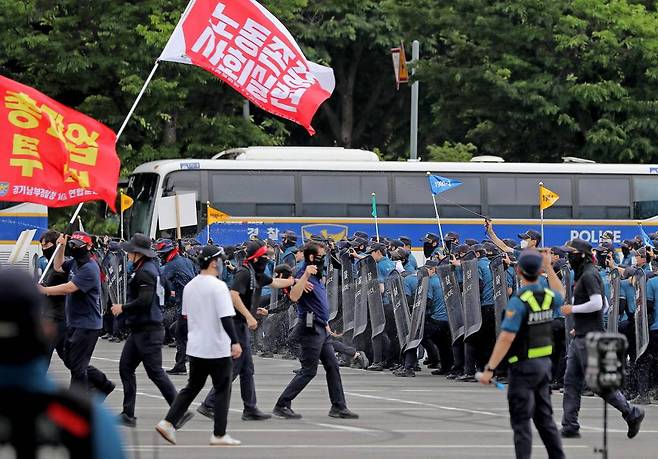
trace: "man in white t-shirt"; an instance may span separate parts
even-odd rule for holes
[[[235,314],[229,291],[225,283],[218,278],[222,261],[223,249],[209,244],[203,248],[199,256],[201,273],[186,285],[183,292],[182,314],[187,317],[188,329],[187,353],[190,367],[188,385],[179,392],[164,420],[157,424],[156,429],[165,440],[175,445],[175,426],[204,386],[209,375],[212,379],[213,387],[216,393],[214,411],[214,428],[209,445],[226,446],[236,446],[242,443],[232,438],[226,433],[227,419],[230,401],[232,377],[232,359],[238,358],[242,352],[235,330],[232,318]]]

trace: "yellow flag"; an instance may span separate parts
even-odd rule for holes
[[[134,201],[131,197],[123,193],[121,193],[121,202],[120,209],[121,207],[121,212],[123,212],[128,209],[133,205]]]
[[[559,195],[540,184],[539,191],[539,205],[541,210],[544,210],[554,205],[559,199]]]
[[[207,219],[208,221],[208,225],[215,223],[219,223],[227,221],[230,217],[229,215],[222,212],[213,208],[207,205],[208,215]]]

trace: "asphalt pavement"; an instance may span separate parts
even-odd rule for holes
[[[166,403],[141,366],[138,370],[137,429],[121,428],[126,450],[135,459],[226,458],[353,458],[511,458],[514,453],[505,392],[473,383],[452,382],[423,370],[414,378],[396,378],[388,372],[375,373],[352,369],[341,369],[348,406],[361,417],[357,420],[337,420],[327,416],[330,407],[323,369],[293,404],[293,409],[304,417],[297,421],[274,419],[262,422],[247,422],[239,420],[242,410],[238,381],[234,383],[228,427],[229,434],[243,442],[242,446],[227,448],[208,446],[213,421],[197,414],[177,435],[177,446],[169,445],[155,433],[154,426],[167,413]],[[658,405],[648,406],[642,431],[635,440],[626,439],[626,424],[612,407],[609,411],[609,457],[646,458],[655,456],[658,427]],[[593,450],[602,446],[603,402],[596,397],[584,397],[580,416],[582,438],[564,440],[566,456],[576,458],[602,457]],[[299,365],[297,361],[255,358],[258,404],[261,410],[270,412],[277,398]],[[99,340],[92,364],[104,371],[118,386],[105,403],[115,413],[121,412],[122,396],[118,367],[122,344]],[[51,368],[52,377],[64,384],[68,383],[68,372],[55,354]],[[533,457],[548,457],[535,430]],[[562,395],[555,392],[553,399],[556,422],[560,422]],[[175,349],[165,348],[165,369],[173,365]],[[179,390],[186,384],[186,376],[173,376],[172,381]],[[194,409],[206,394],[205,389],[194,403]]]

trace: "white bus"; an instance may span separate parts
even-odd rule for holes
[[[224,245],[237,244],[253,236],[277,240],[283,231],[292,230],[303,237],[318,233],[338,239],[359,230],[374,235],[375,227],[371,212],[371,193],[376,192],[380,234],[387,237],[410,236],[420,246],[420,240],[426,232],[439,233],[426,174],[428,172],[460,180],[464,185],[436,196],[444,232],[456,230],[463,238],[484,239],[483,216],[495,219],[498,236],[514,238],[527,229],[539,229],[538,185],[540,181],[560,196],[559,202],[545,212],[545,245],[560,245],[572,237],[580,237],[596,245],[602,232],[612,229],[616,242],[631,238],[639,233],[638,222],[658,215],[658,165],[567,163],[545,164],[540,163],[468,162],[455,163],[379,161],[372,152],[325,148],[251,147],[226,151],[209,160],[185,159],[150,162],[136,168],[129,180],[128,193],[136,202],[125,216],[128,236],[140,231],[154,238],[163,236],[158,227],[158,198],[177,194],[196,193],[198,225],[181,229],[184,237],[196,237],[202,242],[206,241],[206,201],[219,210],[232,216],[229,222],[212,225],[210,235],[215,242]],[[647,221],[646,232],[655,231],[655,222]],[[172,230],[164,233],[172,237]]]
[[[18,238],[23,231],[27,230],[36,229],[35,236],[31,243],[27,255],[16,265],[22,269],[29,270],[29,272],[36,273],[38,269],[38,259],[41,253],[40,249],[39,240],[40,235],[47,229],[48,223],[48,214],[47,207],[43,205],[28,203],[0,202],[0,266],[6,265],[7,261],[15,246]]]

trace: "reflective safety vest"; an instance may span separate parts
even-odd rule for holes
[[[508,354],[509,355],[508,362],[513,364],[524,360],[550,356],[553,350],[552,328],[554,293],[547,288],[542,291],[536,292],[529,290],[524,291],[519,297],[526,307],[528,313],[526,318],[517,334]]]

